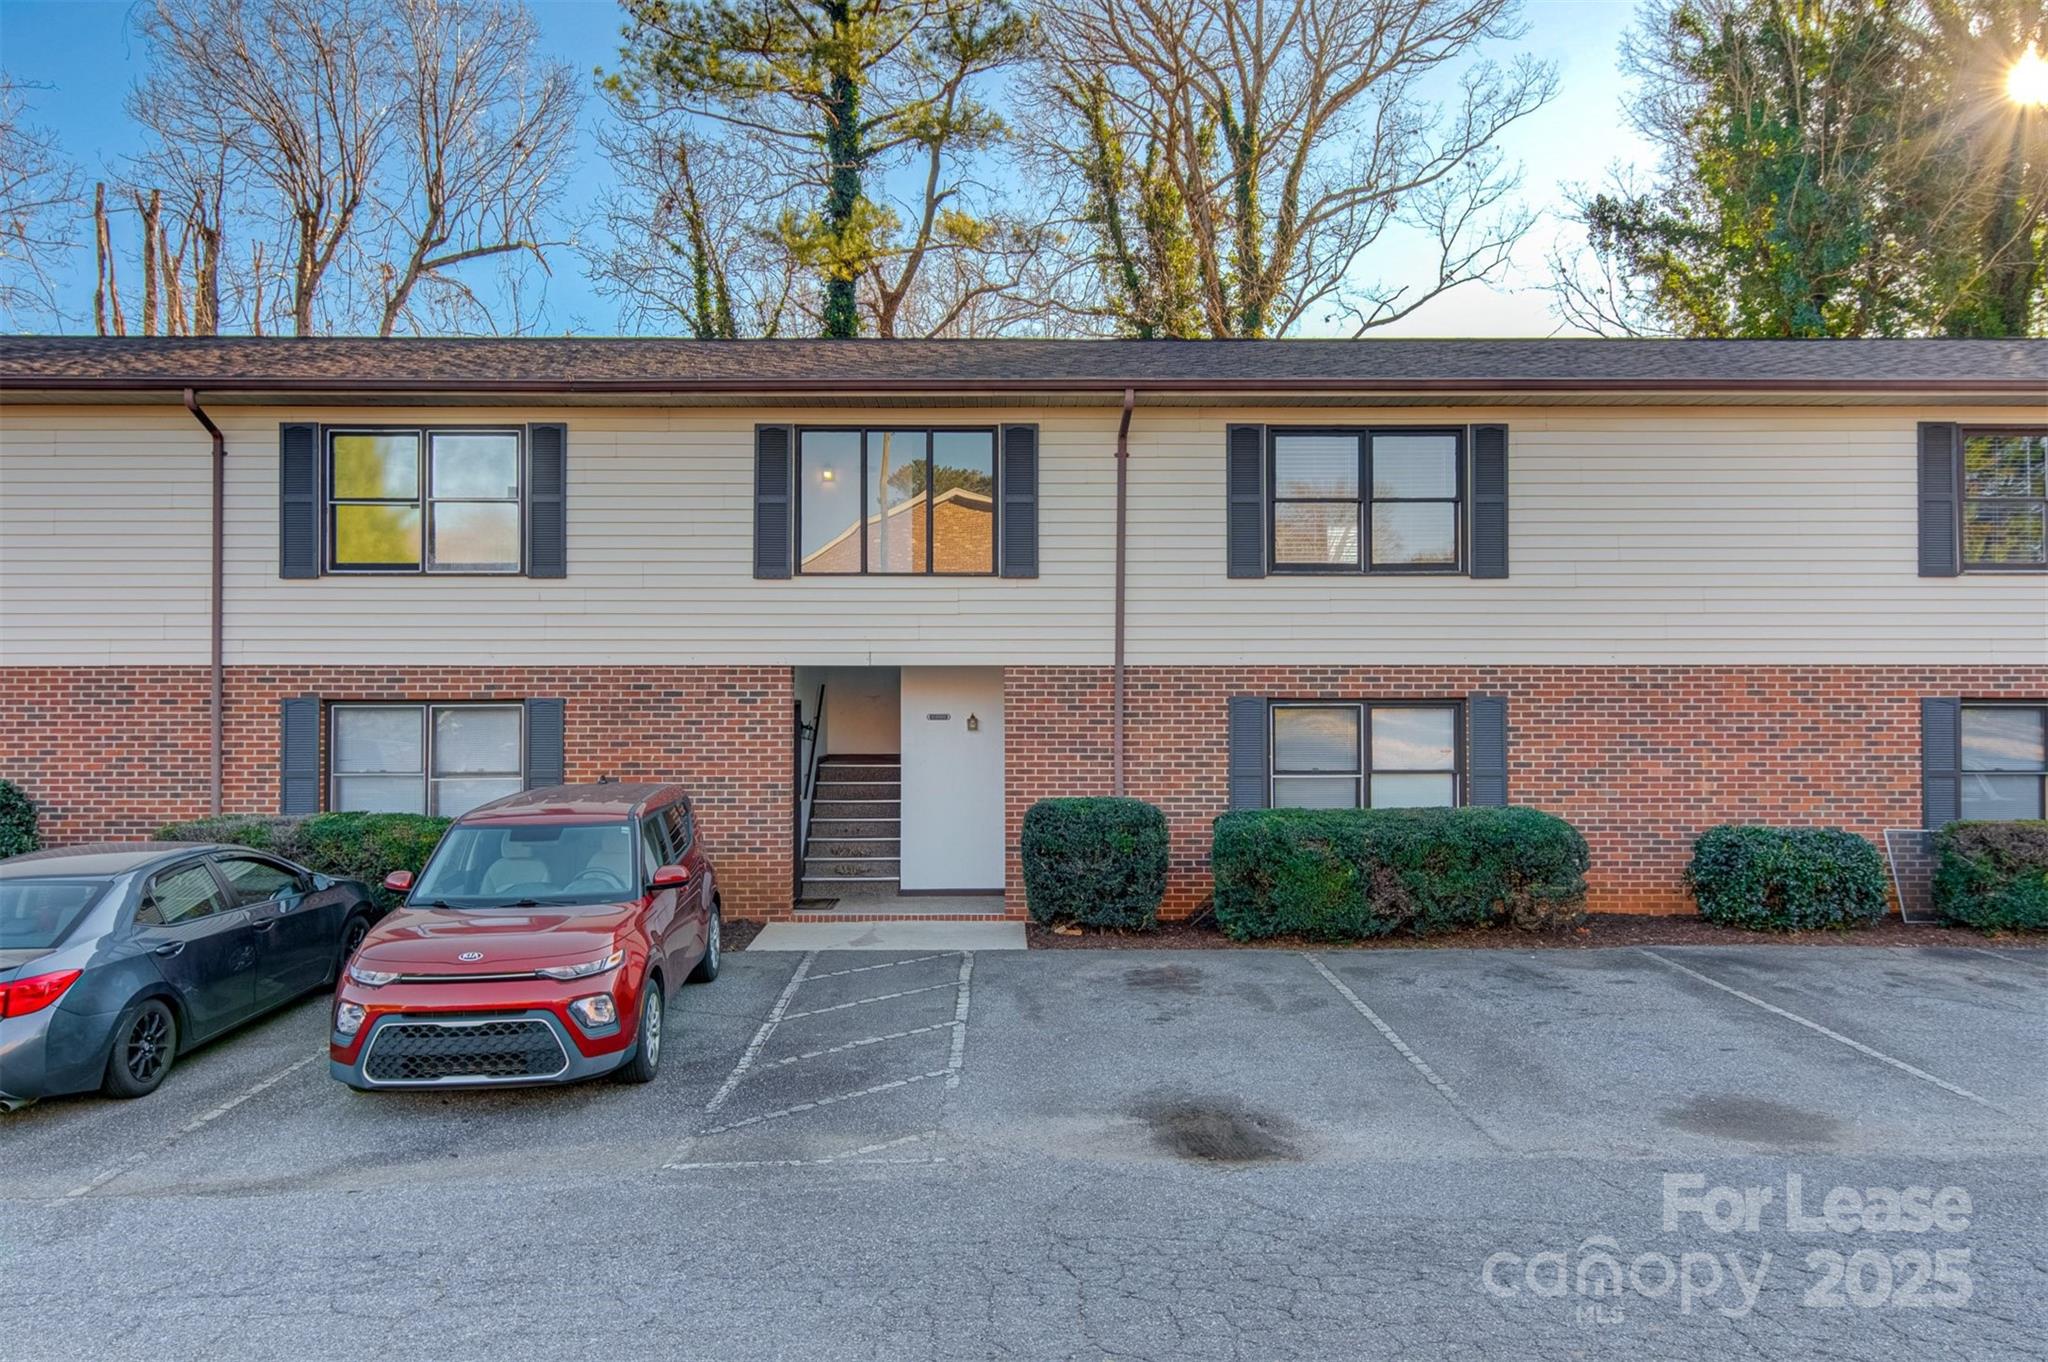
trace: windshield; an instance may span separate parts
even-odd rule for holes
[[[638,895],[634,827],[624,821],[613,823],[455,826],[448,831],[413,889],[408,902],[414,906],[472,908],[575,905],[610,902]]]
[[[36,879],[0,881],[0,950],[45,949],[61,943],[109,884],[106,879]]]

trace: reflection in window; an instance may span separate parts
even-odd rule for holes
[[[993,431],[875,429],[862,431],[807,430],[800,432],[798,462],[800,571],[811,574],[989,574],[995,571],[995,456]]]
[[[1457,805],[1458,708],[1454,705],[1275,704],[1272,708],[1271,800],[1275,807],[1317,808],[1368,807],[1448,807]]]
[[[1962,787],[1961,816],[1967,820],[2039,819],[2048,816],[2048,706],[1965,706],[1962,711]]]
[[[2031,567],[2048,565],[2048,431],[1967,431],[1963,443],[1963,557],[1966,564],[1979,567]]]
[[[1272,560],[1280,570],[1448,570],[1459,566],[1461,436],[1452,431],[1276,432],[1272,438]]]
[[[521,440],[516,432],[335,432],[329,434],[330,564],[336,570],[392,570],[515,573],[521,568]]]
[[[523,789],[522,714],[519,706],[453,705],[347,705],[332,706],[330,724],[330,809],[340,811],[429,813],[451,817]]]

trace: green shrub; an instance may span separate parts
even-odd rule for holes
[[[1868,925],[1888,912],[1888,882],[1881,855],[1868,840],[1840,829],[1721,825],[1707,830],[1696,841],[1686,876],[1704,918],[1753,930],[1795,930]]]
[[[1985,929],[2048,930],[2048,820],[1953,822],[1936,833],[1937,867],[1933,884],[1934,905],[1944,921]]]
[[[1095,927],[1135,930],[1154,929],[1168,869],[1168,834],[1165,816],[1158,808],[1136,799],[1102,797],[1045,799],[1028,808],[1022,825],[1021,858],[1028,908],[1033,920],[1046,924],[1069,921]]]
[[[38,829],[38,812],[33,802],[12,782],[0,779],[0,859],[38,850],[41,846]]]
[[[1290,934],[1328,941],[1381,937],[1403,932],[1417,936],[1504,921],[1529,929],[1582,922],[1588,852],[1583,837],[1568,822],[1549,814],[1523,807],[1468,807],[1451,809],[1321,810],[1258,810],[1228,814],[1216,820],[1212,852],[1216,920],[1226,933],[1238,941]]]
[[[446,818],[409,814],[327,813],[300,817],[222,816],[169,825],[157,834],[161,840],[228,843],[270,852],[329,875],[359,880],[370,886],[380,903],[394,907],[398,898],[382,889],[382,878],[392,870],[408,870],[417,875],[452,820]]]

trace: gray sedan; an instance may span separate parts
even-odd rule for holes
[[[0,1111],[46,1096],[99,1089],[116,1097],[140,1097],[158,1088],[180,1053],[313,990],[330,986],[381,911],[365,884],[315,873],[288,861],[239,847],[156,843],[58,849],[0,861]]]

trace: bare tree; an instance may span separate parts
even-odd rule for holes
[[[389,336],[412,310],[414,294],[424,286],[438,291],[443,305],[462,311],[488,312],[453,270],[475,261],[523,252],[544,270],[545,218],[560,194],[581,98],[566,64],[536,61],[539,37],[530,13],[486,0],[396,0],[399,58],[395,74],[394,163],[372,193],[376,235],[370,248],[380,299],[378,334]]]
[[[81,186],[77,168],[63,156],[54,133],[29,121],[31,86],[0,73],[0,314],[59,310],[51,274],[55,260],[75,247],[74,229],[80,206]]]
[[[1503,66],[1478,56],[1484,43],[1517,37],[1516,0],[1048,0],[1042,159],[1065,165],[1087,201],[1079,213],[1093,228],[1082,239],[1106,281],[1106,310],[1130,330],[1196,333],[1228,338],[1283,334],[1310,320],[1360,333],[1398,319],[1452,288],[1496,275],[1533,219],[1509,201],[1519,176],[1496,145],[1502,131],[1549,100],[1556,84],[1552,67],[1525,57]],[[1430,239],[1438,261],[1430,278],[1400,282],[1365,279],[1359,267],[1391,227]]]

